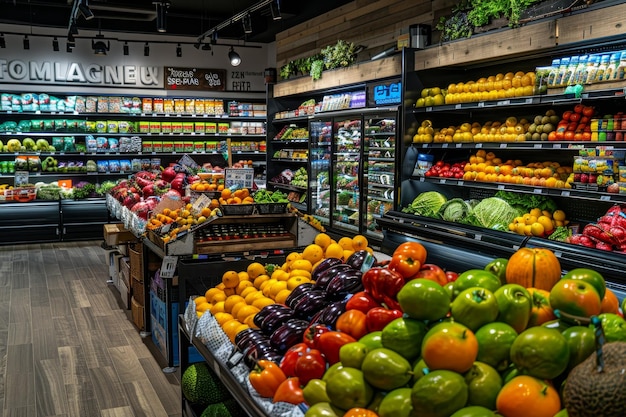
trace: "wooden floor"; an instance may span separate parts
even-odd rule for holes
[[[181,416],[179,379],[173,374],[165,374],[157,361],[121,306],[118,290],[106,283],[108,274],[104,251],[98,241],[0,247],[0,413],[0,417],[158,417]]]

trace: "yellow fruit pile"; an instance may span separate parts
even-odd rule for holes
[[[245,271],[227,271],[222,275],[220,284],[207,290],[203,296],[194,298],[198,318],[207,311],[213,315],[233,344],[235,336],[244,329],[256,327],[253,321],[255,314],[267,305],[277,303],[283,305],[293,289],[302,284],[311,282],[311,274],[317,265],[326,258],[333,257],[345,260],[354,252],[360,250],[372,251],[365,236],[343,237],[335,242],[328,234],[321,233],[316,236],[314,243],[306,246],[302,252],[290,252],[282,265],[264,265],[258,262],[250,263]]]
[[[548,235],[557,227],[565,226],[570,223],[565,214],[562,210],[556,210],[553,212],[546,210],[542,210],[538,208],[533,208],[533,209],[521,216],[516,217],[509,225],[509,230],[520,235],[542,237]]]
[[[175,240],[178,234],[189,229],[193,226],[203,223],[213,216],[217,216],[218,212],[217,208],[208,207],[203,209],[198,213],[192,212],[192,204],[189,203],[184,207],[173,210],[166,208],[161,212],[150,218],[146,226],[147,230],[156,230],[165,225],[170,224],[177,225],[171,229],[166,236],[161,237],[165,243]]]

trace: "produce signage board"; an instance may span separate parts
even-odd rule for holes
[[[225,91],[227,74],[225,70],[221,69],[184,68],[174,67],[166,67],[164,70],[164,85],[167,90],[187,90],[210,91]]]
[[[254,168],[225,168],[225,187],[233,189],[234,188],[247,188],[252,189],[254,181]]]
[[[368,101],[370,106],[377,106],[395,104],[401,104],[401,97],[402,85],[400,81],[387,81],[389,82],[374,84],[369,87]]]

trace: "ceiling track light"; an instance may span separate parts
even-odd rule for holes
[[[92,38],[92,49],[94,50],[94,54],[99,56],[103,56],[108,54],[107,53],[110,49],[110,41],[109,41],[105,44],[104,40],[104,36],[100,34],[99,34],[95,36],[97,37],[95,38],[99,40],[93,40]]]
[[[129,54],[129,46],[127,41],[125,41],[123,47],[123,55],[128,56]]]
[[[156,11],[157,15],[156,20],[157,31],[164,34],[167,30],[166,25],[166,20],[167,10],[170,5],[169,1],[158,1],[153,3],[156,7]]]
[[[276,0],[271,2],[270,4],[270,8],[273,21],[274,20],[281,20],[282,18],[280,7],[280,0]]]
[[[245,35],[246,34],[248,34],[252,33],[252,24],[251,15],[249,14],[245,14],[242,19],[242,23]]]
[[[202,46],[202,42],[200,41],[197,42],[193,44],[195,45],[193,45],[195,49],[200,49]]]
[[[176,56],[180,58],[181,56],[182,58],[182,48],[180,43],[178,43],[176,49]]]
[[[75,36],[79,34],[76,24],[75,20],[72,20],[72,21],[69,28],[69,33],[70,33]]]
[[[75,48],[75,43],[72,41],[71,43],[68,38],[68,40],[66,46],[66,52],[68,53],[72,53],[74,46]]]
[[[150,50],[148,42],[146,42],[144,46],[144,56],[149,56],[150,52]]]
[[[201,49],[204,51],[211,51],[212,49],[211,45],[210,43],[207,43],[203,44]]]
[[[0,33],[0,48],[5,49],[6,47],[6,41],[4,37],[4,34]]]
[[[57,52],[58,50],[59,52],[59,42],[57,37],[55,36],[53,39],[52,43],[53,47],[53,51]]]
[[[67,41],[71,43],[75,43],[75,38],[73,34],[72,33],[68,33],[67,40]]]
[[[81,15],[83,16],[85,20],[92,20],[94,17],[94,15],[87,3],[88,0],[79,0],[78,9]]]
[[[23,42],[23,46],[24,50],[29,50],[30,48],[30,44],[29,40],[28,35],[25,35],[24,38]]]
[[[237,66],[241,64],[241,58],[239,54],[233,49],[235,48],[231,46],[231,47],[228,53],[228,57],[232,66]]]

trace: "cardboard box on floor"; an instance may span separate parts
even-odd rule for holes
[[[104,224],[103,227],[104,240],[109,247],[117,246],[126,242],[138,240],[130,230],[126,229],[122,223],[112,223],[110,224]]]

